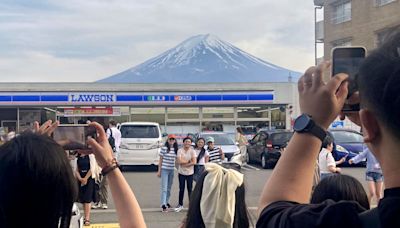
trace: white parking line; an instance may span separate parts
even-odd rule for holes
[[[241,167],[244,168],[246,170],[261,170],[259,168],[252,166],[248,164],[245,164]]]

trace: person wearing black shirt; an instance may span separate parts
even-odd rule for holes
[[[384,44],[367,57],[360,68],[356,81],[359,91],[353,94],[347,100],[348,92],[348,75],[342,73],[335,75],[325,84],[322,79],[322,75],[329,67],[329,63],[325,62],[316,67],[309,68],[301,78],[298,83],[300,109],[303,114],[296,119],[294,126],[295,132],[273,173],[265,184],[259,203],[259,217],[256,227],[400,227],[400,152],[400,27],[397,27]],[[327,200],[319,204],[309,204],[314,166],[322,141],[326,135],[326,130],[339,114],[342,119],[346,116],[352,121],[362,127],[364,136],[364,141],[380,163],[385,179],[385,186],[384,197],[379,203],[378,208],[361,213],[366,210],[354,201],[343,201],[335,202],[331,200]],[[358,112],[346,113],[340,112],[345,102],[349,104],[360,104],[361,110]],[[376,225],[366,221],[364,213],[372,213],[368,218],[376,221]]]

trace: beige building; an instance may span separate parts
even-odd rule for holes
[[[316,44],[323,43],[324,47],[324,59],[329,61],[332,48],[338,46],[364,46],[369,51],[379,46],[386,34],[396,26],[400,25],[400,0],[314,0],[316,14],[319,10],[323,10],[323,20],[316,22],[316,32],[315,36]]]

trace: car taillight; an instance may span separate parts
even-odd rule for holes
[[[266,142],[266,146],[268,149],[272,149],[273,145],[272,147],[272,140],[267,140]]]

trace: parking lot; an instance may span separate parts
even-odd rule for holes
[[[129,170],[125,170],[123,173],[134,192],[141,206],[148,227],[152,228],[163,227],[161,228],[177,227],[185,216],[186,210],[178,213],[174,212],[165,213],[161,213],[160,208],[160,180],[156,175],[155,168],[130,167]],[[261,166],[252,164],[253,165],[246,165],[241,169],[245,176],[246,194],[246,198],[247,206],[254,222],[257,220],[255,216],[259,197],[261,193],[264,184],[273,171],[269,169],[262,169]],[[113,203],[111,199],[111,195],[109,195],[110,202],[109,205],[109,209],[103,210],[104,209],[92,210],[92,224],[107,223],[116,223],[117,219]],[[364,174],[365,168],[344,168],[343,173],[353,176],[361,182],[367,191],[367,187],[364,178]],[[174,183],[172,187],[171,198],[171,205],[174,206],[178,203],[178,182],[177,173],[175,173]],[[186,194],[185,197],[185,208],[187,208],[188,203]]]

